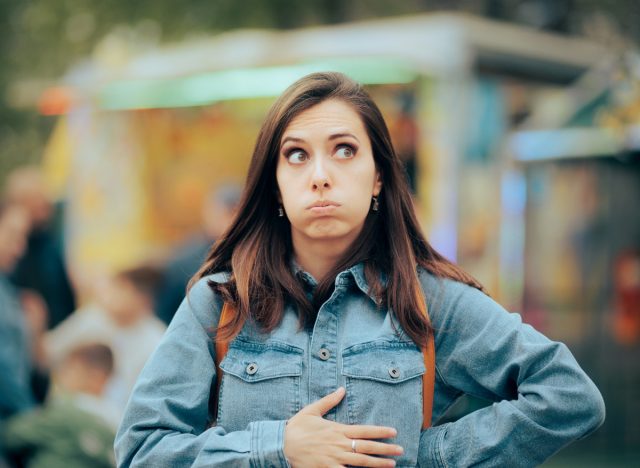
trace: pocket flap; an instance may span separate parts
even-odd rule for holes
[[[343,352],[343,363],[342,374],[348,377],[374,380],[392,384],[402,382],[424,374],[425,370],[423,354],[414,343],[402,342],[377,341],[357,344],[346,348]]]
[[[291,376],[300,376],[302,372],[302,366],[303,350],[299,348],[284,343],[274,342],[265,343],[236,340],[231,343],[228,351],[220,366],[224,372],[235,376],[247,382],[255,382],[273,378]]]

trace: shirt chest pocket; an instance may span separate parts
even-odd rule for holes
[[[251,421],[268,420],[283,420],[289,418],[300,410],[300,382],[302,371],[303,350],[285,343],[273,342],[264,343],[235,340],[230,346],[227,354],[220,365],[223,372],[219,398],[217,423],[228,431],[243,430]]]
[[[413,343],[397,342],[381,342],[377,341],[354,345],[344,350],[342,372],[345,377],[347,393],[346,395],[349,424],[369,424],[394,427],[399,435],[393,440],[405,449],[403,456],[396,459],[397,466],[415,466],[417,462],[417,451],[422,424],[422,379],[425,369],[423,354]]]

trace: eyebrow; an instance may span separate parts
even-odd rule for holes
[[[328,140],[333,140],[345,137],[350,137],[354,139],[359,142],[359,139],[354,135],[350,133],[336,133],[336,134],[329,135]],[[305,140],[301,138],[290,136],[286,136],[282,141],[281,146],[282,146],[289,141],[296,142],[304,142]]]

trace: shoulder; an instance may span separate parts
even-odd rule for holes
[[[462,301],[476,303],[482,303],[491,299],[488,295],[476,288],[465,283],[448,278],[440,277],[433,274],[422,268],[418,268],[418,274],[419,280],[424,294],[428,304],[439,305],[446,305],[450,303]]]
[[[223,303],[222,299],[212,288],[212,283],[223,283],[229,280],[230,274],[226,272],[220,272],[205,276],[197,281],[189,290],[185,298],[179,308],[169,328],[174,327],[185,321],[191,321],[196,320],[203,328],[208,329],[216,326]]]
[[[478,320],[485,322],[495,317],[500,319],[510,315],[505,309],[488,295],[476,288],[455,280],[439,277],[423,269],[419,269],[418,273],[420,282],[425,296],[430,318],[437,329],[437,324],[450,323],[462,320],[468,323]]]
[[[215,294],[211,286],[213,283],[225,283],[230,280],[230,272],[219,272],[207,275],[199,279],[189,290],[186,297],[191,300],[211,300],[215,299]]]

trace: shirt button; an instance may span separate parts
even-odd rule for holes
[[[388,372],[391,377],[391,378],[395,379],[399,377],[400,376],[400,372],[398,368],[394,367],[390,367]]]
[[[318,356],[321,360],[325,361],[329,359],[330,357],[330,351],[325,348],[321,348],[319,351]]]
[[[250,375],[254,375],[257,371],[258,369],[258,365],[255,363],[250,363],[246,368],[246,373]]]

